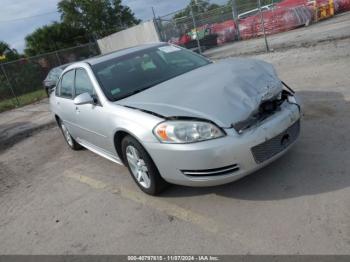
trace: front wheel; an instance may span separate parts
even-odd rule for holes
[[[157,195],[165,189],[168,184],[161,176],[156,166],[153,161],[149,155],[143,147],[137,140],[130,136],[126,136],[122,141],[122,147],[123,157],[132,176],[134,180],[140,188],[144,192],[151,195]]]

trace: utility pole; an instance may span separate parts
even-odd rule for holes
[[[237,40],[240,40],[240,36],[239,23],[238,15],[239,15],[238,13],[237,4],[236,0],[231,0],[232,2],[232,8],[233,18],[237,28],[237,34],[236,32],[237,38]]]
[[[265,28],[263,14],[261,7],[261,0],[258,0],[258,7],[260,14],[261,24],[263,31],[265,42],[266,48],[266,52],[269,52],[270,51],[267,39]]]

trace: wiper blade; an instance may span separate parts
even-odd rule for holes
[[[154,86],[155,85],[151,85],[149,86],[148,86],[144,88],[137,90],[134,91],[125,95],[115,98],[114,101],[120,100],[136,94],[141,92]]]

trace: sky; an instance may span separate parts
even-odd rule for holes
[[[4,41],[10,44],[11,48],[15,48],[21,53],[25,47],[24,37],[36,29],[44,25],[60,20],[60,16],[57,10],[57,4],[60,0],[0,0],[1,15],[0,18],[0,40]],[[144,20],[150,20],[153,16],[151,7],[154,7],[157,16],[160,16],[174,12],[183,8],[188,4],[190,0],[123,0],[123,4],[129,6],[135,14],[137,18]],[[226,0],[213,0],[210,2],[221,3],[228,2]]]

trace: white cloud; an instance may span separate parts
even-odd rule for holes
[[[13,21],[7,21],[10,20],[14,20],[19,18],[28,17],[55,11],[57,10],[57,4],[60,0],[22,0],[18,1],[12,0],[1,0],[1,8],[2,10],[0,20],[0,39],[9,43],[12,47],[18,49],[21,53],[25,46],[24,38],[37,28],[55,21],[59,21],[59,13],[49,14],[41,16]],[[129,6],[136,16],[137,17],[143,20],[148,20],[153,18],[152,9],[150,8],[154,7],[157,16],[161,16],[183,8],[188,4],[190,0],[123,0],[123,4]],[[210,2],[221,2],[219,3],[228,2],[225,0],[213,0]]]
[[[152,7],[154,8],[157,16],[162,16],[172,12],[176,11],[185,7],[189,2],[189,0],[123,0],[123,3],[131,8],[137,17],[143,20],[153,19]]]
[[[52,11],[56,11],[57,9],[57,4],[58,0],[23,0],[25,1],[2,0],[1,2],[2,10],[1,17],[0,21],[5,20],[14,19],[18,17],[24,17]]]
[[[57,4],[58,0],[30,0],[20,1],[6,0],[2,0],[1,3],[2,10],[7,10],[2,12],[0,20],[0,39],[9,43],[11,47],[23,51],[25,45],[24,40],[25,36],[29,34],[39,27],[49,23],[55,21],[59,20],[59,14],[55,13],[42,16],[23,19],[22,18],[34,16],[45,13],[52,12],[57,10]]]

